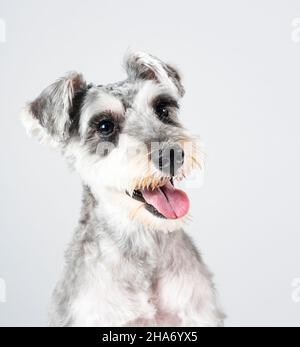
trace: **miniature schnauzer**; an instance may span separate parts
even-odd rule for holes
[[[32,102],[27,105],[22,114],[23,121],[29,134],[37,137],[39,141],[58,148],[81,177],[84,189],[82,213],[74,238],[66,254],[66,266],[64,274],[54,292],[51,313],[51,326],[223,326],[224,316],[219,308],[211,275],[191,240],[182,229],[189,211],[189,199],[183,191],[175,188],[175,183],[188,175],[197,162],[195,140],[181,124],[178,117],[180,101],[184,94],[184,90],[179,72],[172,66],[150,55],[138,52],[125,55],[125,66],[128,77],[124,81],[112,84],[96,86],[86,83],[81,74],[71,72],[48,87]]]

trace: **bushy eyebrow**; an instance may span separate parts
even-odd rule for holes
[[[179,109],[179,104],[177,100],[170,95],[166,94],[162,94],[155,97],[152,102],[152,106],[154,107],[158,105],[159,104],[163,104],[166,106],[173,107]]]
[[[80,132],[83,137],[87,129],[90,124],[91,119],[97,116],[102,115],[106,115],[111,118],[112,118],[118,122],[120,119],[123,120],[125,110],[121,100],[109,93],[98,89],[93,88],[93,89],[89,91],[85,97],[84,103],[81,109],[80,126]]]
[[[180,123],[178,121],[176,116],[180,107],[178,102],[175,98],[168,94],[160,94],[153,99],[152,104],[152,106],[155,113],[158,107],[160,107],[168,108],[170,112],[170,113],[168,117],[160,117],[157,115],[160,121],[165,124],[177,127],[181,127]]]
[[[99,113],[92,116],[89,122],[89,126],[97,126],[100,121],[104,119],[112,119],[117,122],[121,122],[123,119],[123,115],[117,112],[115,112],[111,110],[107,110],[105,111],[99,112]]]

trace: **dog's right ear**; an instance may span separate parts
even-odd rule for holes
[[[186,93],[183,86],[181,77],[179,71],[174,67],[169,64],[165,63],[156,57],[142,52],[129,52],[125,55],[124,62],[125,68],[130,79],[148,80],[152,80],[160,83],[164,83],[169,84],[169,83],[177,89],[177,91],[181,97]]]
[[[64,76],[48,87],[32,102],[27,105],[22,114],[22,120],[26,128],[29,135],[37,137],[40,142],[45,143],[49,143],[53,146],[57,146],[66,142],[70,137],[70,133],[73,123],[79,120],[74,119],[75,109],[81,102],[85,95],[87,88],[87,86],[81,74],[75,72],[71,72]]]

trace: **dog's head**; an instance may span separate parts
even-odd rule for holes
[[[30,134],[37,136],[39,140],[60,148],[81,176],[85,185],[89,186],[96,198],[105,202],[102,207],[112,212],[112,217],[117,213],[125,219],[133,219],[152,229],[171,231],[179,227],[189,210],[189,201],[187,195],[174,187],[174,182],[185,177],[196,164],[195,143],[181,124],[179,119],[180,101],[184,94],[181,78],[175,68],[150,55],[141,53],[127,55],[125,62],[128,78],[124,81],[103,86],[88,85],[79,73],[70,73],[44,90],[37,99],[28,105],[23,115],[23,120]]]

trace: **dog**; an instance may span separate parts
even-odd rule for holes
[[[109,327],[149,326],[218,327],[223,326],[224,316],[220,308],[211,275],[190,238],[183,230],[189,209],[189,199],[183,191],[175,188],[176,182],[188,175],[198,161],[196,157],[196,141],[179,121],[180,102],[185,92],[180,74],[176,68],[149,54],[139,52],[127,54],[125,58],[126,80],[108,85],[87,84],[82,75],[72,71],[48,87],[32,102],[27,104],[22,114],[22,119],[29,135],[36,137],[40,142],[59,149],[76,172],[80,175],[83,185],[83,205],[78,228],[66,254],[66,266],[61,280],[54,291],[50,315],[50,325],[59,327],[80,326]]]

